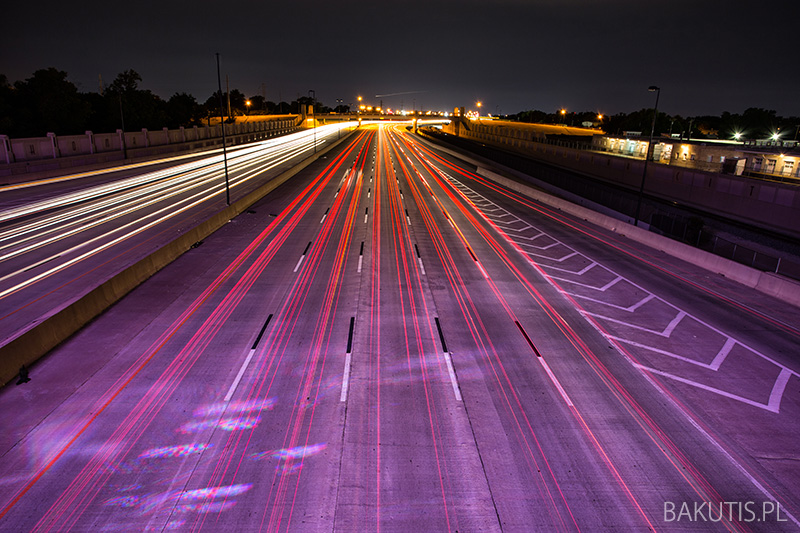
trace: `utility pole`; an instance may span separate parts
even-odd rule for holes
[[[317,151],[316,134],[315,107],[315,90],[308,90],[309,97],[312,102],[311,107],[312,105],[312,125],[313,129],[314,149],[314,153],[318,152]]]
[[[634,225],[638,226],[643,193],[647,169],[653,142],[654,131],[657,114],[658,102],[660,95],[660,88],[656,86],[650,86],[647,91],[656,92],[656,97],[648,145],[646,153],[642,176],[637,203]]]
[[[231,108],[230,95],[229,82],[229,78],[227,74],[226,75],[226,84],[227,104],[228,118],[230,119],[232,115]]]
[[[217,68],[218,86],[220,97],[220,115],[222,131],[224,167],[226,192],[226,202],[229,207],[230,205],[230,201],[229,180],[227,160],[225,127],[223,99],[221,85],[221,81],[219,63],[219,53],[216,53]],[[226,83],[227,81],[227,75],[226,77]]]

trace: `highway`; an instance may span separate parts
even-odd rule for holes
[[[85,172],[63,177],[0,187],[0,301],[4,310],[0,315],[0,342],[8,342],[56,310],[52,302],[57,301],[63,306],[118,273],[122,267],[131,265],[205,219],[231,201],[243,197],[268,176],[273,176],[296,164],[314,150],[314,142],[319,148],[337,139],[350,124],[321,127],[318,135],[310,130],[230,149],[226,161],[221,149],[185,156],[174,156],[142,164],[128,164],[98,172]],[[229,175],[226,188],[226,168]]]
[[[800,329],[799,310],[568,216],[488,180],[482,170],[443,151],[399,125],[366,126],[161,271],[34,366],[30,382],[0,390],[0,531],[446,531],[796,531],[800,529]],[[69,233],[69,221],[53,220],[54,235]],[[77,235],[64,246],[78,247],[84,238]],[[35,230],[35,243],[49,233]]]

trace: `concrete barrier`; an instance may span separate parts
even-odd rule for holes
[[[477,173],[530,198],[640,243],[730,279],[787,303],[800,307],[800,283],[769,272],[763,272],[683,243],[586,208],[501,175],[487,168],[489,165],[498,168],[489,161],[471,157],[437,144],[437,148],[477,167]],[[506,169],[513,175],[516,171]]]
[[[351,132],[291,168],[162,247],[116,275],[63,309],[55,313],[0,348],[0,386],[4,386],[17,377],[21,365],[29,366],[35,362],[146,280],[190,249],[193,244],[204,239],[272,191],[351,136]]]

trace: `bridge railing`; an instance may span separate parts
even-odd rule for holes
[[[174,129],[148,130],[122,132],[118,130],[113,133],[95,133],[88,131],[81,135],[58,136],[54,133],[48,133],[46,137],[12,139],[5,135],[0,135],[0,173],[2,173],[2,165],[9,165],[75,156],[85,156],[159,146],[176,145],[221,139],[223,125],[217,124]],[[225,135],[232,137],[251,134],[260,138],[293,131],[297,126],[296,117],[282,117],[278,120],[266,120],[225,124]]]

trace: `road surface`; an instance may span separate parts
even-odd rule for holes
[[[800,516],[798,310],[540,205],[484,178],[484,172],[442,153],[401,126],[368,126],[142,285],[35,366],[29,383],[0,389],[0,531],[15,531],[797,531]]]

